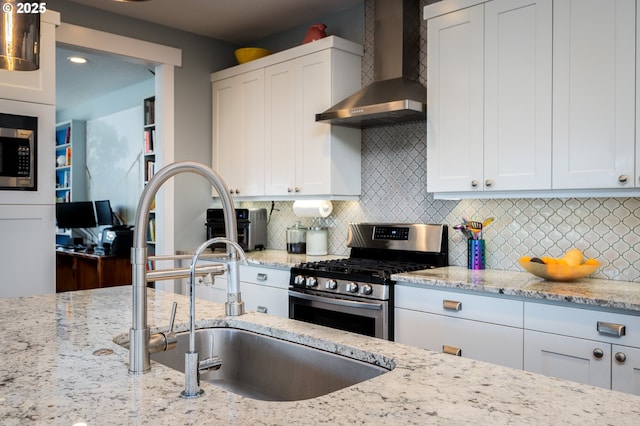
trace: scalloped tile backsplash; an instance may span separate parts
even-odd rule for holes
[[[415,222],[444,223],[452,226],[460,223],[461,216],[480,220],[491,216],[496,219],[484,232],[487,256],[486,267],[490,269],[522,270],[516,261],[523,255],[540,256],[544,255],[559,256],[569,248],[576,247],[584,251],[586,257],[598,258],[601,265],[594,277],[628,281],[640,281],[640,200],[635,198],[598,198],[473,200],[451,201],[434,200],[432,195],[426,192],[426,130],[423,122],[364,129],[362,143],[362,195],[359,201],[333,201],[334,211],[327,221],[329,227],[329,249],[332,254],[348,255],[346,244],[347,225],[351,222]],[[285,230],[297,220],[310,225],[310,219],[295,217],[291,202],[275,202],[269,225],[268,248],[286,249]],[[363,60],[363,84],[371,83],[373,74],[372,44],[373,36],[373,1],[365,0],[365,56]],[[466,241],[460,233],[449,229],[450,265],[466,266]],[[421,51],[420,74],[423,84],[426,77],[426,55]],[[242,203],[243,206],[266,207],[270,212],[272,203]],[[423,47],[426,37],[426,26],[423,22],[419,29]],[[433,1],[423,0],[421,6]]]

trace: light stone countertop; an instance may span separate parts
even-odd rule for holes
[[[200,399],[189,400],[178,397],[184,386],[184,375],[154,362],[150,373],[140,376],[128,376],[128,351],[114,342],[114,338],[125,339],[131,324],[131,286],[125,286],[12,299],[0,299],[0,322],[3,326],[0,342],[0,422],[4,425],[43,424],[71,425],[81,421],[88,425],[139,424],[170,425],[227,425],[372,424],[536,424],[636,424],[640,415],[640,397],[579,384],[462,358],[445,355],[382,340],[256,313],[225,319],[222,305],[200,300],[196,303],[197,327],[234,326],[284,338],[385,365],[396,365],[392,371],[376,378],[318,398],[289,402],[266,402],[244,398],[203,382],[205,393]],[[148,316],[150,324],[166,327],[172,301],[178,301],[177,331],[187,329],[188,301],[184,296],[148,289]]]
[[[332,255],[320,256],[312,256],[304,254],[291,254],[284,250],[266,249],[246,252],[249,264],[255,266],[262,266],[283,269],[289,269],[300,263],[320,261],[336,259],[344,259],[345,256]],[[219,254],[221,260],[226,260],[226,254],[221,251],[217,251],[213,254]],[[193,255],[196,251],[178,251],[177,254],[186,254]],[[203,253],[211,254],[211,251],[206,251]]]
[[[463,267],[452,266],[448,267],[391,275],[394,281],[409,283],[418,286],[422,285],[440,287],[444,289],[457,289],[534,299],[581,304],[610,309],[618,309],[640,311],[640,283],[599,279],[584,279],[571,282],[552,282],[544,280],[524,271],[483,270],[473,271]],[[266,250],[247,253],[250,265],[288,269],[299,263],[344,258],[343,256],[310,256],[288,253],[282,250]]]
[[[635,311],[640,311],[640,283],[599,279],[584,279],[571,282],[558,282],[546,281],[527,272],[491,270],[469,270],[463,267],[447,267],[392,275],[393,280],[419,286],[423,285],[441,287],[445,289],[457,289],[519,297],[594,306],[609,309],[619,309]]]

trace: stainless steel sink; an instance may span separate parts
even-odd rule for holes
[[[210,370],[201,372],[200,380],[219,386],[234,393],[254,399],[272,401],[290,401],[307,399],[317,397],[381,375],[389,371],[382,367],[299,344],[239,329],[229,328],[208,328],[196,330],[196,347],[200,360],[213,356],[220,356],[223,365],[217,370]],[[177,346],[174,350],[152,354],[151,359],[184,373],[184,355],[189,345],[189,336],[187,332],[178,334]]]

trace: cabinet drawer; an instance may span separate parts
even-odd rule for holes
[[[287,289],[289,288],[290,270],[288,269],[277,269],[264,267],[248,266],[240,265],[240,282],[247,282],[255,284]]]
[[[242,297],[245,303],[245,310],[248,312],[260,312],[284,318],[288,318],[288,290],[257,284],[243,282],[241,285]]]
[[[562,335],[639,347],[640,343],[640,316],[584,309],[530,302],[525,302],[524,315],[524,327],[527,329]]]
[[[459,356],[519,369],[523,368],[523,332],[522,328],[517,328],[485,323],[404,309],[395,308],[395,341],[438,352],[449,352],[459,350]]]
[[[438,290],[401,285],[395,285],[396,307],[472,320],[492,323],[514,327],[523,327],[523,302],[514,300],[449,291]]]
[[[597,341],[575,338],[528,330],[524,330],[524,369],[528,371],[609,389],[611,385],[611,349],[610,345]],[[600,352],[597,356],[596,351]]]

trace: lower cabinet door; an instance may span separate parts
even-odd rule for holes
[[[241,291],[242,299],[245,304],[245,309],[247,312],[252,311],[261,312],[280,317],[288,318],[288,290],[256,284],[241,281]]]
[[[523,329],[499,325],[404,309],[395,308],[395,341],[439,352],[443,352],[514,368],[523,369]]]
[[[615,390],[640,395],[640,349],[626,346],[616,345],[612,345],[612,389]]]
[[[609,389],[611,388],[611,344],[596,341],[528,330],[524,330],[524,369],[528,371]]]

